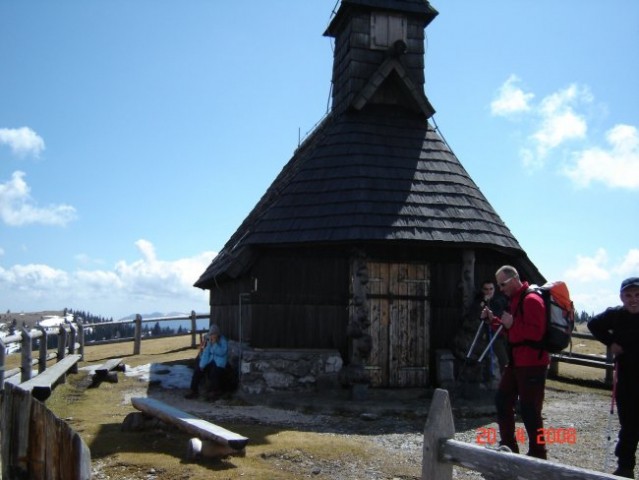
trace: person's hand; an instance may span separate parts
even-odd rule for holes
[[[620,345],[614,342],[610,345],[610,350],[613,355],[616,356],[621,354],[624,353],[623,347]]]
[[[493,313],[488,307],[484,307],[481,314],[480,318],[486,323],[491,324],[493,323],[495,317]]]
[[[506,329],[510,329],[512,326],[514,320],[512,315],[508,312],[504,312],[499,320],[504,326]]]

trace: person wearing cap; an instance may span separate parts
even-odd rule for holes
[[[614,474],[622,477],[633,478],[636,459],[636,453],[639,440],[639,375],[639,277],[631,277],[626,279],[621,283],[620,292],[621,306],[612,307],[597,315],[590,320],[588,327],[595,338],[610,348],[616,364],[616,401],[620,426],[615,453],[618,460],[618,467]]]
[[[203,346],[196,359],[196,363],[190,386],[190,392],[184,396],[188,399],[198,398],[199,393],[199,385],[202,379],[206,377],[209,381],[210,387],[209,399],[215,399],[220,396],[222,379],[228,360],[228,340],[221,334],[218,325],[212,324],[209,330]]]

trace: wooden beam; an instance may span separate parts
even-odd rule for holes
[[[477,471],[495,478],[516,478],[522,480],[550,479],[573,480],[609,480],[618,479],[618,476],[562,464],[518,454],[488,448],[455,440],[449,439],[441,443],[440,454],[441,461]]]
[[[130,399],[135,408],[148,415],[156,417],[166,423],[174,425],[184,431],[205,440],[209,440],[229,447],[234,450],[240,450],[245,447],[249,439],[176,408],[155,399],[146,397],[134,397]]]
[[[32,393],[33,397],[41,401],[45,401],[51,394],[52,390],[56,384],[60,383],[60,381],[64,382],[67,372],[77,370],[77,364],[81,357],[79,354],[74,354],[65,357],[43,372],[25,382],[18,384],[21,389]]]
[[[122,358],[117,358],[113,359],[110,359],[105,362],[94,369],[94,375],[98,377],[106,377],[108,373],[114,370],[121,371],[125,371],[125,366],[122,362]]]

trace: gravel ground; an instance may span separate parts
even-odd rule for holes
[[[322,413],[304,413],[294,410],[255,405],[235,405],[230,402],[216,402],[215,416],[217,421],[258,423],[276,426],[306,429],[325,435],[329,438],[342,435],[358,441],[371,443],[371,448],[378,448],[386,455],[380,455],[380,461],[363,463],[356,458],[335,462],[314,458],[305,458],[303,452],[293,451],[278,455],[272,459],[286,469],[298,473],[302,479],[313,477],[337,480],[370,479],[419,479],[421,475],[424,418],[414,415],[385,415],[377,413],[363,412],[346,416]],[[556,437],[555,442],[548,445],[549,459],[561,463],[599,471],[603,470],[609,419],[610,397],[604,393],[574,393],[547,389],[544,410],[545,428]],[[480,433],[484,432],[490,435],[497,430],[493,412],[476,413],[464,409],[464,414],[455,414],[456,440],[476,444]],[[167,390],[153,395],[196,414],[205,414],[210,408],[210,404],[199,402],[180,403],[185,401],[175,392]],[[454,479],[471,480],[483,478],[480,473],[454,467]],[[389,457],[397,467],[396,472],[411,472],[410,476],[389,471]],[[618,424],[615,414],[611,425],[612,437],[616,438]],[[609,472],[614,469],[614,457],[611,452]],[[559,435],[566,432],[573,428],[574,436]],[[522,451],[526,453],[527,447],[522,444]]]

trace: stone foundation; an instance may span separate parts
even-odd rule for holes
[[[248,394],[256,394],[287,391],[293,392],[314,391],[323,389],[338,388],[338,375],[343,363],[338,350],[258,350],[245,347],[241,354],[241,360],[240,391]]]

